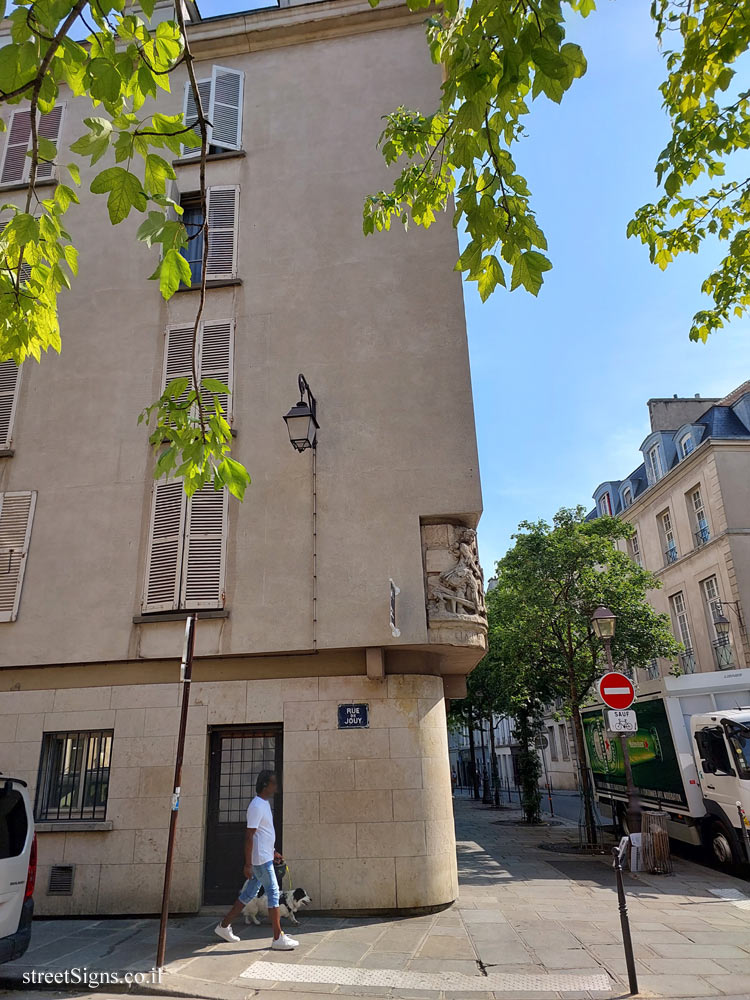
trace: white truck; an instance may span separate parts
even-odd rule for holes
[[[704,847],[719,864],[726,868],[750,861],[738,803],[746,817],[750,816],[750,669],[664,677],[639,685],[634,706],[639,730],[626,735],[635,783],[643,810],[660,809],[668,813],[668,828],[671,838]],[[582,713],[589,767],[600,812],[625,824],[625,806],[627,799],[620,738],[608,732],[604,705],[588,706]]]

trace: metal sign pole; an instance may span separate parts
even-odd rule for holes
[[[183,655],[180,670],[180,681],[182,685],[181,711],[176,753],[173,790],[171,801],[171,809],[160,921],[155,968],[159,971],[163,971],[166,945],[166,936],[174,850],[181,787],[181,778],[189,703],[197,613],[192,613],[187,617]]]

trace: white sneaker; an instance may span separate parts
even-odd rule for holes
[[[293,950],[299,946],[299,941],[295,939],[283,932],[282,933],[279,938],[274,940],[273,941],[271,946],[272,950]]]
[[[220,922],[214,929],[214,933],[219,937],[228,942],[236,942],[241,940],[232,930],[231,925],[225,928]]]

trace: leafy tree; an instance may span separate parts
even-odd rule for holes
[[[707,238],[714,237],[728,244],[725,256],[702,283],[702,291],[712,297],[712,306],[695,313],[690,331],[691,340],[704,340],[734,315],[740,317],[750,309],[750,179],[744,170],[738,178],[724,179],[732,155],[750,148],[750,93],[744,80],[738,86],[735,63],[750,48],[750,5],[734,0],[652,0],[652,10],[660,43],[675,37],[680,44],[665,51],[669,76],[660,88],[673,130],[669,142],[657,159],[656,175],[664,194],[656,203],[641,207],[628,227],[628,235],[638,235],[649,247],[651,260],[663,269],[680,253],[697,253]],[[694,194],[694,186],[703,188]]]
[[[81,183],[80,163],[95,164],[110,152],[115,162],[94,175],[89,190],[104,196],[111,223],[116,226],[135,212],[145,216],[136,236],[142,243],[161,252],[152,276],[167,300],[183,282],[190,284],[190,269],[181,252],[198,233],[188,234],[181,220],[182,209],[169,197],[168,183],[176,178],[169,157],[180,155],[183,142],[200,149],[200,194],[206,220],[206,166],[208,123],[197,86],[193,60],[186,34],[183,5],[175,3],[175,19],[159,23],[155,30],[124,0],[16,0],[10,13],[11,39],[0,51],[0,104],[6,108],[26,101],[30,114],[30,130],[28,184],[23,206],[9,203],[0,206],[6,220],[0,235],[0,360],[40,360],[43,352],[61,349],[57,298],[78,274],[78,253],[64,216],[79,200],[76,189]],[[140,416],[154,427],[150,439],[158,453],[155,474],[182,477],[188,495],[210,481],[241,498],[250,479],[244,467],[230,457],[231,433],[218,398],[229,389],[215,379],[198,380],[194,356],[192,377],[172,381],[161,397]],[[92,115],[85,119],[86,131],[65,152],[44,135],[44,116],[52,111],[63,87],[74,98],[91,101]],[[184,62],[194,95],[197,120],[188,128],[181,114],[169,116],[157,112],[159,91],[170,91],[170,74]],[[51,163],[64,175],[49,198],[39,197],[39,165]],[[195,319],[194,349],[205,299],[208,240],[205,220],[199,302]],[[153,14],[154,0],[140,0],[146,18]],[[82,30],[89,32],[82,42],[72,38]]]
[[[497,565],[497,586],[490,596],[493,618],[492,639],[496,644],[496,659],[510,713],[519,719],[519,708],[537,714],[539,707],[560,696],[571,712],[579,762],[586,759],[580,711],[603,667],[603,648],[591,625],[591,614],[600,603],[606,605],[618,616],[612,650],[615,661],[633,668],[645,666],[653,657],[674,655],[680,647],[672,635],[668,616],[656,612],[647,601],[647,592],[661,585],[654,575],[638,566],[616,545],[634,532],[632,526],[613,517],[603,517],[586,522],[584,508],[560,509],[551,526],[543,521],[521,523],[514,545]],[[590,777],[585,767],[580,768],[585,803],[591,802]],[[587,838],[593,843],[597,834],[590,808],[586,818]]]
[[[478,668],[492,675],[496,693],[495,712],[515,720],[515,735],[519,744],[518,766],[522,809],[527,823],[537,823],[540,817],[541,792],[539,786],[541,764],[536,741],[541,729],[545,706],[554,699],[556,690],[550,670],[539,670],[540,652],[535,629],[528,617],[529,610],[522,595],[510,588],[497,586],[487,594],[488,632],[488,653]]]
[[[402,166],[391,188],[369,196],[364,203],[364,233],[390,228],[394,219],[427,227],[455,198],[454,225],[466,233],[466,243],[455,267],[476,283],[483,302],[500,285],[537,294],[550,267],[546,239],[533,211],[528,183],[513,158],[535,99],[543,97],[559,103],[574,81],[586,72],[586,60],[579,46],[566,40],[567,22],[575,15],[587,16],[596,8],[595,0],[475,0],[462,6],[458,0],[406,0],[413,11],[427,10],[426,31],[431,58],[442,66],[444,79],[438,106],[426,112],[401,106],[387,116],[379,144],[386,162]],[[750,5],[736,0],[652,0],[651,11],[660,43],[674,37],[676,45],[665,52],[668,77],[660,89],[673,131],[669,142],[658,158],[655,175],[665,194],[657,202],[639,208],[626,231],[649,245],[651,260],[664,269],[678,253],[697,252],[711,235],[729,243],[726,255],[701,288],[714,299],[711,308],[697,312],[690,331],[691,338],[704,340],[733,315],[742,316],[750,306],[750,177],[721,181],[732,155],[750,147],[750,91],[737,84],[735,63],[750,48]],[[691,197],[691,185],[704,181],[704,190]]]
[[[467,680],[468,699],[475,708],[475,718],[482,722],[488,722],[490,750],[490,786],[487,798],[498,808],[500,804],[499,776],[495,742],[494,717],[500,712],[501,707],[500,694],[500,680],[489,659],[485,657],[470,674]]]
[[[426,26],[432,60],[443,65],[444,81],[438,107],[428,115],[402,106],[387,116],[380,143],[386,163],[406,162],[391,191],[381,191],[367,198],[364,209],[364,232],[389,229],[394,218],[428,227],[455,193],[454,225],[465,227],[469,238],[456,266],[475,282],[484,301],[498,285],[523,286],[536,296],[551,265],[545,253],[548,244],[530,206],[531,195],[526,181],[517,168],[511,151],[524,134],[524,122],[533,100],[541,95],[559,103],[574,80],[585,72],[586,64],[580,47],[565,40],[564,9],[588,14],[594,7],[594,0],[520,0],[516,3],[478,0],[464,6],[457,0],[447,0],[439,5],[431,0],[407,0],[411,10],[432,9]]]

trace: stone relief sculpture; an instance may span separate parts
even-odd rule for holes
[[[484,645],[486,633],[486,617],[483,573],[479,562],[476,531],[461,525],[447,524],[425,524],[422,529],[428,625],[431,641],[470,646]]]
[[[473,616],[485,616],[483,574],[479,564],[476,537],[476,532],[472,529],[463,529],[449,550],[456,559],[455,564],[449,569],[440,573],[437,578],[429,581],[428,598],[428,605],[431,611],[440,615]]]

